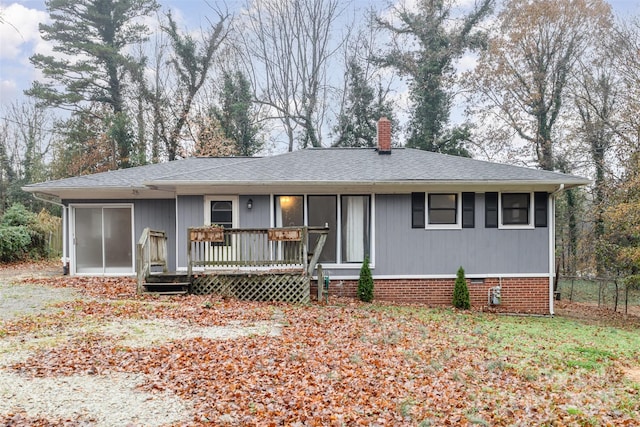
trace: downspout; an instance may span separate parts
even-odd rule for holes
[[[555,271],[555,203],[556,195],[563,191],[565,188],[565,184],[561,184],[557,190],[550,194],[549,201],[550,206],[549,221],[549,294],[549,305],[550,315],[554,316],[554,288],[553,290]]]
[[[37,195],[37,193],[32,193],[32,196],[36,199],[44,202],[53,204],[62,207],[62,224],[63,228],[62,232],[63,244],[62,252],[63,252],[61,260],[63,264],[63,274],[68,276],[69,272],[69,262],[67,244],[67,217],[68,207],[61,203],[51,200],[42,198]]]

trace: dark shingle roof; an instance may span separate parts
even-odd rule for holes
[[[435,183],[504,182],[577,185],[587,184],[589,180],[576,176],[429,152],[412,149],[394,149],[392,154],[381,155],[374,149],[352,148],[334,148],[330,149],[309,149],[263,158],[196,158],[65,179],[30,185],[26,189],[36,191],[40,188],[54,189],[89,188],[125,188],[158,185],[172,185],[233,184],[257,182],[262,183],[360,183],[431,182]]]
[[[142,166],[68,178],[28,185],[27,188],[92,188],[105,187],[116,188],[143,187],[145,182],[176,174],[189,173],[198,173],[203,170],[244,161],[248,158],[240,158],[228,157],[226,158],[190,158],[183,160]]]
[[[251,182],[326,182],[330,183],[353,182],[386,182],[429,181],[433,182],[510,181],[550,182],[583,184],[589,181],[582,178],[564,174],[435,153],[412,149],[394,149],[391,155],[379,155],[375,149],[333,148],[335,149],[308,149],[275,156],[235,163],[226,167],[204,169],[196,174],[189,172],[178,173],[162,177],[157,181],[186,183]]]

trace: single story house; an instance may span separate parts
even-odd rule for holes
[[[362,260],[368,255],[375,284],[375,299],[450,306],[456,270],[465,267],[473,306],[480,308],[493,303],[510,312],[553,314],[554,244],[554,201],[559,191],[590,183],[587,179],[570,175],[391,146],[390,122],[382,118],[378,128],[378,148],[335,148],[307,149],[268,157],[193,158],[28,185],[24,190],[62,205],[65,235],[64,254],[71,275],[135,275],[137,241],[145,227],[166,231],[169,270],[187,270],[187,228],[214,223],[229,228],[263,228],[293,226],[328,226],[330,231],[319,260],[331,280],[330,292],[346,296],[355,295]],[[501,299],[495,299],[495,288],[499,288]]]

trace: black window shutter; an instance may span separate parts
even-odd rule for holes
[[[485,228],[498,228],[498,192],[486,192],[485,195]]]
[[[535,227],[547,227],[548,217],[548,193],[544,192],[535,192],[534,197],[534,203],[535,209],[534,214],[535,218],[534,219]]]
[[[462,228],[475,228],[475,193],[471,192],[462,192]]]
[[[425,228],[425,193],[411,193],[412,207],[412,228]]]

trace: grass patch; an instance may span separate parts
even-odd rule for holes
[[[485,323],[487,328],[490,328],[489,338],[486,343],[488,350],[497,355],[516,355],[511,362],[524,368],[537,365],[563,366],[566,359],[578,361],[576,365],[591,368],[608,365],[618,358],[639,360],[640,356],[640,341],[637,332],[581,324],[575,321],[559,318],[522,318],[514,317],[478,316],[477,321]],[[535,371],[528,374],[535,375]]]
[[[567,407],[567,413],[571,415],[582,415],[582,411],[576,408],[569,407],[568,409]]]
[[[566,365],[571,368],[579,368],[587,370],[598,370],[609,364],[609,360],[613,359],[613,354],[609,351],[591,347],[579,347],[581,346],[572,348],[567,352],[569,357],[576,355],[580,358],[566,360]]]
[[[406,398],[400,402],[398,410],[401,416],[405,418],[410,418],[412,413],[412,410],[416,403],[414,399],[410,398]]]

